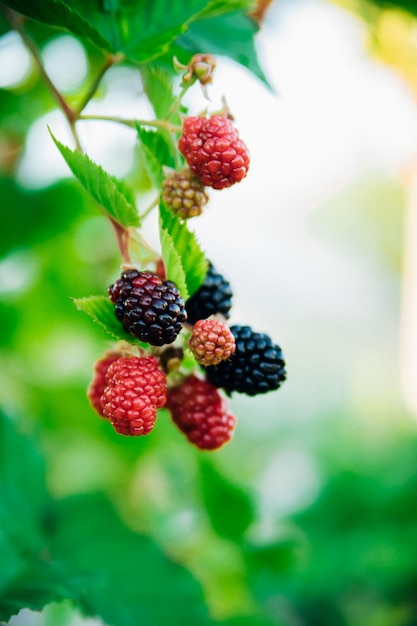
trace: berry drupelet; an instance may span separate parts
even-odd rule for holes
[[[103,356],[101,359],[97,360],[94,366],[94,373],[93,378],[87,390],[87,395],[93,408],[100,416],[104,417],[101,401],[101,397],[104,391],[106,385],[105,376],[110,365],[122,357],[121,353],[116,351],[112,351]]]
[[[174,172],[163,181],[162,190],[162,197],[166,205],[171,209],[173,213],[184,219],[188,219],[200,215],[208,201],[208,196],[200,179],[195,176],[188,168],[177,172]]]
[[[182,324],[187,318],[184,302],[175,284],[170,281],[161,279],[158,275],[148,271],[141,272],[135,269],[130,269],[123,272],[120,279],[109,287],[109,299],[115,304],[115,315],[122,323],[126,331],[144,342],[157,346],[171,343],[175,340],[182,328]]]
[[[235,350],[235,339],[229,328],[221,322],[215,319],[201,319],[193,327],[191,336],[189,340],[189,346],[191,351],[199,363],[204,366],[210,366],[215,365],[229,358]]]
[[[218,449],[231,439],[236,422],[236,418],[229,412],[227,400],[223,398],[212,384],[191,374],[179,385],[168,390],[166,407],[171,411],[173,421],[185,435],[189,441],[201,450],[211,450]]]
[[[154,427],[157,414],[157,409],[163,407],[166,401],[166,374],[159,369],[159,364],[156,358],[152,356],[145,357],[132,357],[120,358],[109,366],[105,375],[105,381],[106,385],[100,400],[104,417],[108,418],[117,432],[124,435],[137,436],[148,434]]]
[[[205,369],[207,378],[215,387],[223,388],[229,394],[234,391],[252,396],[268,392],[279,388],[282,383],[286,378],[285,362],[280,347],[272,342],[271,338],[266,334],[254,332],[250,326],[233,325],[230,329],[235,338],[236,346],[235,352],[227,361],[223,361],[217,365]]]
[[[200,116],[184,118],[183,131],[178,144],[179,148],[192,172],[199,178],[204,185],[217,189],[223,189],[241,181],[247,174],[250,160],[247,147],[240,138],[238,132],[229,118],[222,115],[212,115],[208,118]]]
[[[208,271],[204,282],[200,287],[186,302],[185,306],[187,313],[187,322],[194,325],[198,320],[207,318],[217,313],[222,314],[227,320],[232,304],[232,290],[230,284],[213,266],[211,262],[208,263]]]

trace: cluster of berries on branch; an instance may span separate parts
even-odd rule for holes
[[[268,335],[254,331],[250,326],[228,325],[232,304],[232,286],[210,261],[206,260],[207,271],[198,288],[185,298],[167,273],[159,254],[151,268],[124,264],[120,277],[108,288],[109,301],[114,305],[114,316],[131,341],[116,348],[97,361],[88,394],[92,406],[99,415],[110,422],[118,433],[134,436],[146,435],[153,429],[158,410],[163,407],[169,411],[173,422],[192,444],[203,450],[217,450],[231,439],[237,421],[230,411],[228,396],[235,392],[252,396],[278,389],[286,378],[285,363],[281,350]],[[178,221],[184,222],[201,214],[208,201],[207,187],[218,190],[227,188],[243,180],[249,169],[249,153],[233,123],[229,111],[218,114],[184,117],[177,147],[181,168],[167,173],[159,191],[161,200]],[[215,63],[211,55],[196,55],[184,73],[183,84],[199,81],[205,90],[211,79]]]

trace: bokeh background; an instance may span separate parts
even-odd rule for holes
[[[105,421],[96,418],[85,397],[94,361],[112,344],[72,302],[70,298],[102,293],[118,274],[120,260],[111,228],[73,179],[48,134],[47,126],[64,143],[72,143],[65,121],[45,89],[17,35],[9,33],[0,39],[0,180],[1,404],[37,444],[46,462],[48,488],[56,498],[104,492],[127,527],[152,538],[171,559],[187,568],[201,585],[213,622],[239,626],[415,626],[417,622],[417,305],[417,21],[409,13],[389,5],[384,11],[358,2],[332,3],[325,0],[274,0],[257,37],[258,55],[273,90],[236,64],[220,57],[208,107],[215,107],[224,94],[252,157],[250,173],[240,186],[212,194],[208,210],[191,224],[208,256],[231,283],[235,292],[231,323],[250,324],[257,331],[267,332],[284,350],[289,378],[279,391],[254,398],[235,395],[230,402],[239,421],[233,441],[218,452],[206,454],[191,448],[162,411],[153,434],[140,441],[117,436]],[[78,124],[85,152],[118,177],[140,177],[135,132],[117,125],[92,121]],[[99,61],[69,34],[54,37],[45,29],[42,56],[52,78],[69,100],[93,74]],[[137,72],[125,67],[110,69],[87,113],[133,117],[150,116]],[[70,602],[50,604],[40,613],[25,610],[9,621],[14,626],[104,624],[100,619],[84,618]],[[185,102],[194,113],[207,106],[197,88],[188,94]],[[152,216],[144,228],[150,241],[157,235]]]

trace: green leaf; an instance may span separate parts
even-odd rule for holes
[[[192,23],[189,29],[185,34],[178,38],[170,49],[170,54],[175,55],[183,62],[187,63],[190,56],[203,50],[208,53],[225,56],[237,62],[250,71],[269,87],[268,80],[259,63],[256,50],[254,37],[258,29],[257,25],[247,14],[240,12],[235,12],[224,16],[201,20]]]
[[[66,583],[60,567],[48,558],[46,548],[46,533],[48,514],[51,508],[51,500],[46,490],[44,464],[33,444],[32,438],[23,436],[18,430],[15,423],[0,412],[0,606],[0,620],[7,620],[22,608],[27,607],[38,611],[47,603],[66,597],[71,597],[71,593]]]
[[[3,13],[3,12],[0,11],[0,36],[4,35],[6,33],[11,29],[10,25],[6,19]]]
[[[242,541],[245,532],[255,518],[255,509],[252,501],[243,490],[220,474],[212,463],[204,458],[200,460],[200,470],[203,500],[214,531],[219,535],[227,539],[238,543]]]
[[[155,114],[158,119],[164,119],[167,115],[175,99],[173,94],[171,77],[169,73],[156,65],[147,64],[141,66],[141,75],[145,91],[152,106]]]
[[[403,10],[417,17],[417,6],[415,0],[371,0],[371,2],[380,8],[385,9],[391,9],[395,8]]]
[[[208,267],[204,252],[201,249],[194,234],[187,228],[186,224],[171,212],[161,199],[159,208],[160,224],[160,232],[166,231],[168,232],[180,260],[185,277],[189,297],[202,285],[206,276]]]
[[[168,558],[153,540],[145,536],[134,533],[124,525],[106,498],[99,495],[90,494],[72,497],[61,502],[56,531],[51,547],[52,555],[69,565],[74,572],[83,573],[85,580],[80,603],[85,613],[94,616],[100,616],[105,623],[115,626],[154,626],[158,625],[181,626],[195,624],[199,626],[208,626],[212,623],[208,616],[201,587],[187,570]]]
[[[84,11],[82,5],[79,12],[74,6],[74,3],[61,0],[26,0],[7,0],[4,4],[9,7],[18,12],[37,21],[53,26],[65,29],[78,36],[89,40],[98,47],[112,52],[116,52],[107,39],[100,34],[97,29],[93,26],[94,22],[88,19],[89,11]]]
[[[146,167],[149,175],[154,185],[158,188],[160,187],[164,178],[163,169],[163,165],[173,168],[175,165],[175,160],[170,145],[163,132],[159,130],[149,130],[137,125],[136,127],[138,135],[145,158]]]
[[[106,296],[99,295],[80,298],[74,298],[73,301],[77,308],[86,313],[98,324],[102,327],[102,329],[115,339],[137,344],[147,347],[147,344],[138,341],[131,335],[125,331],[122,325],[116,317],[114,305]]]
[[[59,142],[50,131],[52,138],[74,175],[95,201],[99,203],[104,211],[113,219],[124,227],[141,225],[135,205],[134,196],[133,192],[124,182],[120,181],[103,170],[103,168],[92,161],[88,156],[83,154],[76,150],[72,150]]]
[[[199,15],[199,19],[207,17],[214,17],[217,15],[223,15],[223,14],[235,11],[240,10],[247,12],[253,9],[255,4],[254,0],[228,0],[226,3],[225,0],[210,0],[205,10]]]
[[[187,300],[189,296],[184,268],[183,268],[180,255],[176,249],[172,238],[166,229],[160,227],[160,236],[162,255],[167,278],[175,283],[178,288],[183,299]]]

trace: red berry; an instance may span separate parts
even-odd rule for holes
[[[105,375],[110,365],[121,357],[123,355],[119,352],[110,352],[96,362],[94,366],[94,373],[93,378],[87,390],[87,395],[93,407],[100,416],[104,417],[102,406],[100,400],[106,386]]]
[[[249,154],[247,148],[241,139],[231,120],[221,115],[213,115],[209,118],[201,117],[189,117],[184,120],[183,131],[178,143],[179,149],[184,156],[192,172],[201,179],[202,183],[215,189],[223,189],[241,181],[246,176],[249,166]]]
[[[199,363],[206,366],[216,365],[222,361],[229,359],[234,352],[236,347],[234,336],[226,325],[215,319],[200,319],[193,327],[191,336],[189,342],[189,347]]]
[[[148,434],[154,426],[157,414],[157,409],[163,407],[166,401],[166,375],[160,370],[157,359],[151,355],[146,357],[134,357],[120,358],[110,365],[105,376],[106,385],[101,400],[104,416],[109,418],[116,431],[121,434],[135,436]]]
[[[200,449],[207,450],[213,450],[219,448],[230,440],[237,420],[228,410],[228,403],[211,383],[191,375],[181,384],[168,390],[167,397],[167,407],[171,412],[173,421],[186,436],[188,440]]]

